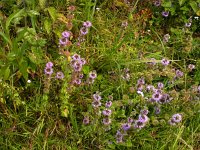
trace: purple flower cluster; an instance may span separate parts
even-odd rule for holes
[[[44,70],[45,74],[50,76],[51,75],[53,74],[53,70],[52,66],[53,68],[53,63],[52,62],[48,62],[47,64],[46,62],[46,66]]]
[[[169,95],[170,94],[164,93],[163,93],[161,89],[154,89],[152,96],[150,99],[150,102],[154,102],[162,104],[167,103],[171,101],[171,99]]]
[[[71,41],[70,43],[70,40],[69,40],[72,35],[73,34],[69,31],[64,31],[63,33],[62,31],[62,36],[59,40],[59,47],[63,46],[62,47],[69,45],[70,45]]]
[[[101,106],[101,104],[100,100],[102,99],[99,93],[98,92],[95,94],[93,94],[93,99],[92,106],[95,108],[97,108]]]
[[[144,78],[140,78],[139,80],[138,78],[137,85],[137,91],[141,91],[143,90],[145,82]],[[140,93],[141,92],[139,92],[139,93]]]
[[[116,138],[117,143],[122,143],[123,141],[124,134],[122,134],[118,129],[117,132],[115,136]]]
[[[176,125],[176,124],[181,122],[182,120],[182,115],[177,113],[178,114],[174,114],[169,121],[169,124],[172,125]]]
[[[44,70],[45,74],[51,76],[53,73],[53,63],[52,62],[48,62],[48,64],[47,62]],[[63,72],[60,71],[56,73],[56,77],[55,78],[59,79],[63,79],[64,77],[64,76]]]
[[[169,65],[170,61],[167,59],[163,58],[161,61],[162,65],[166,66]]]
[[[94,83],[95,79],[97,78],[97,74],[95,70],[91,71],[89,74],[88,83],[90,84]]]
[[[71,57],[72,59],[70,63],[71,66],[75,72],[80,72],[82,69],[83,65],[85,65],[86,61],[85,59],[80,57],[80,55],[76,54],[75,54]]]
[[[112,113],[112,110],[107,108],[110,108],[112,105],[112,101],[107,101],[105,104],[106,109],[103,110],[102,113],[104,115],[103,122],[104,125],[108,125],[111,124],[111,120],[110,117]]]
[[[142,129],[144,126],[145,128],[145,126],[149,120],[148,115],[147,117],[148,111],[149,110],[145,109],[140,111],[142,112],[139,114],[138,120],[136,120],[134,124],[134,128],[138,129]]]
[[[92,25],[93,24],[89,21],[85,21],[87,22],[83,22],[83,25],[80,29],[80,33],[78,38],[78,42],[77,44],[79,47],[81,43],[85,40],[84,36],[87,34],[88,34],[89,29]]]

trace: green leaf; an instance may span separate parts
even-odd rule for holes
[[[195,1],[191,1],[190,4],[190,5],[195,13],[198,11],[198,6],[196,2]]]
[[[83,72],[84,74],[88,74],[89,72],[89,66],[83,66]]]
[[[10,68],[8,66],[5,70],[4,75],[4,80],[7,80],[9,78],[10,74]]]
[[[28,62],[27,61],[22,59],[19,64],[19,69],[26,81],[27,79],[28,81],[28,74],[27,70],[28,66]]]
[[[42,9],[44,9],[45,8],[46,0],[39,0],[39,4]]]
[[[51,7],[47,8],[47,9],[53,21],[55,21],[57,18],[57,13],[55,8],[54,7]]]
[[[40,13],[34,10],[30,10],[26,13],[30,16],[33,16],[40,15]]]
[[[169,2],[164,2],[163,1],[162,6],[167,8],[171,8],[172,4],[171,5],[171,1],[167,1]]]
[[[69,114],[68,106],[61,106],[60,110],[61,108],[61,116],[62,116],[67,118]]]
[[[44,27],[47,33],[50,34],[52,24],[50,20],[46,19],[44,22]]]
[[[6,42],[10,44],[11,46],[12,44],[12,43],[9,37],[8,36],[7,37],[5,33],[1,32],[0,33],[0,34]]]
[[[22,9],[12,14],[7,18],[6,25],[6,29],[9,34],[9,27],[11,23],[12,20],[16,18],[18,18],[24,15],[25,11],[26,10]]]
[[[179,0],[179,5],[182,6],[185,2],[187,0]]]

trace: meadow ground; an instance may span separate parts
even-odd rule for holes
[[[0,5],[0,111],[0,149],[5,150],[9,149],[14,150],[95,150],[127,150],[200,150],[200,18],[200,0],[149,0],[145,1],[139,0],[54,0],[1,0]]]

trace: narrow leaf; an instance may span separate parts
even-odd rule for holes
[[[23,9],[19,10],[19,11],[14,13],[9,16],[6,22],[6,29],[9,33],[9,27],[11,23],[11,21],[15,18],[21,17],[25,12],[25,11],[26,10]]]
[[[11,41],[9,37],[4,34],[6,33],[0,32],[0,36],[2,36],[5,41],[11,45],[12,45]]]

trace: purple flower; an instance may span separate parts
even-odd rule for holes
[[[149,113],[148,109],[144,109],[139,112],[143,115],[147,115]]]
[[[123,21],[121,25],[122,27],[127,28],[128,24],[128,22],[127,21]]]
[[[76,54],[74,54],[74,55],[70,57],[74,60],[80,60],[81,59],[80,55]]]
[[[173,122],[178,123],[182,121],[182,115],[178,114],[174,114],[171,119]]]
[[[72,82],[75,83],[73,84],[80,85],[82,81],[80,80],[82,79],[76,79]]]
[[[161,95],[162,91],[161,89],[153,89],[153,92],[156,93],[160,93]]]
[[[160,0],[156,0],[154,3],[154,5],[158,7],[159,6],[161,5],[161,1]]]
[[[165,34],[163,38],[163,42],[167,43],[169,41],[170,37],[170,35],[169,34]]]
[[[145,125],[145,123],[139,120],[136,120],[134,126],[134,128],[136,128],[140,129],[144,127]]]
[[[66,38],[62,37],[63,38],[59,39],[59,44],[62,46],[68,45],[66,44],[70,41]]]
[[[149,91],[154,91],[154,89],[155,89],[153,85],[147,85],[146,89],[149,93]]]
[[[91,27],[92,25],[93,24],[89,21],[87,21],[83,23],[83,26],[87,28]]]
[[[63,72],[57,72],[56,74],[56,78],[59,79],[63,79],[64,77],[64,76]]]
[[[97,101],[100,101],[102,99],[100,95],[97,93],[95,94],[93,94],[93,99]]]
[[[105,105],[106,108],[110,108],[112,105],[112,101],[107,101]]]
[[[143,90],[144,86],[143,84],[138,84],[137,87],[137,92],[140,91],[141,92]]]
[[[138,118],[138,120],[144,123],[146,123],[149,119],[146,115],[140,114]]]
[[[168,17],[169,13],[169,11],[162,11],[162,16],[167,17]]]
[[[160,82],[158,82],[158,89],[162,89],[164,86],[164,84]]]
[[[149,98],[148,101],[152,103],[156,102],[157,101],[152,98]]]
[[[83,120],[83,124],[85,124],[85,125],[89,124],[89,117],[87,116],[85,116]]]
[[[169,102],[170,102],[170,98],[169,94],[162,94],[162,96],[160,100],[159,99],[159,103],[163,104]]]
[[[81,79],[85,76],[83,74],[79,74],[79,78]]]
[[[82,70],[82,64],[78,61],[75,62],[73,67],[74,71],[79,72]]]
[[[123,137],[124,135],[118,130],[115,136],[116,138],[117,143],[122,143],[123,141]]]
[[[83,58],[81,58],[80,61],[82,65],[85,65],[86,64],[86,60]]]
[[[156,114],[160,114],[161,110],[160,107],[156,106],[154,107],[155,113]]]
[[[51,75],[53,72],[53,68],[49,67],[51,68],[48,67],[45,67],[44,71],[46,75]]]
[[[88,32],[88,28],[84,27],[83,26],[80,30],[81,35],[86,35]]]
[[[128,123],[124,123],[123,125],[122,123],[122,129],[125,131],[129,130],[131,127],[132,126]]]
[[[156,63],[156,59],[155,58],[151,58],[150,60],[151,61],[147,63],[151,65],[154,66]]]
[[[195,65],[191,64],[190,65],[189,63],[188,68],[191,72],[195,67]]]
[[[110,116],[112,112],[110,109],[106,109],[102,111],[102,114],[105,116]]]
[[[109,100],[113,100],[113,96],[111,95],[109,95],[108,98]]]
[[[98,76],[97,75],[96,71],[91,71],[89,74],[89,78],[94,79]]]
[[[71,32],[67,31],[63,31],[65,32],[62,32],[62,36],[65,38],[69,38],[71,36]]]
[[[108,125],[111,124],[111,119],[107,117],[102,119],[104,120],[102,121],[104,125]]]
[[[130,117],[128,117],[127,122],[130,123],[130,124],[134,122],[134,120]]]
[[[87,81],[88,84],[93,84],[94,83],[94,79],[90,78],[88,78]]]
[[[175,126],[176,124],[171,118],[168,122],[170,125]]]
[[[145,82],[144,78],[140,78],[139,80],[138,78],[137,84],[144,85],[145,83]]]
[[[100,107],[101,106],[101,102],[97,100],[95,100],[92,102],[92,106],[95,108]]]
[[[130,79],[130,74],[128,73],[124,73],[126,74],[122,75],[122,78],[127,81],[131,80]]]
[[[52,62],[48,62],[47,64],[46,62],[46,67],[48,68],[52,68],[53,67],[53,63]]]
[[[161,63],[165,66],[169,65],[170,61],[164,58],[161,60]]]
[[[157,103],[162,97],[161,93],[157,93],[159,92],[155,93],[152,95],[152,97]]]
[[[180,78],[181,77],[183,76],[183,72],[179,70],[176,70],[176,77]]]
[[[190,22],[186,23],[185,22],[185,27],[190,27],[192,23]]]

